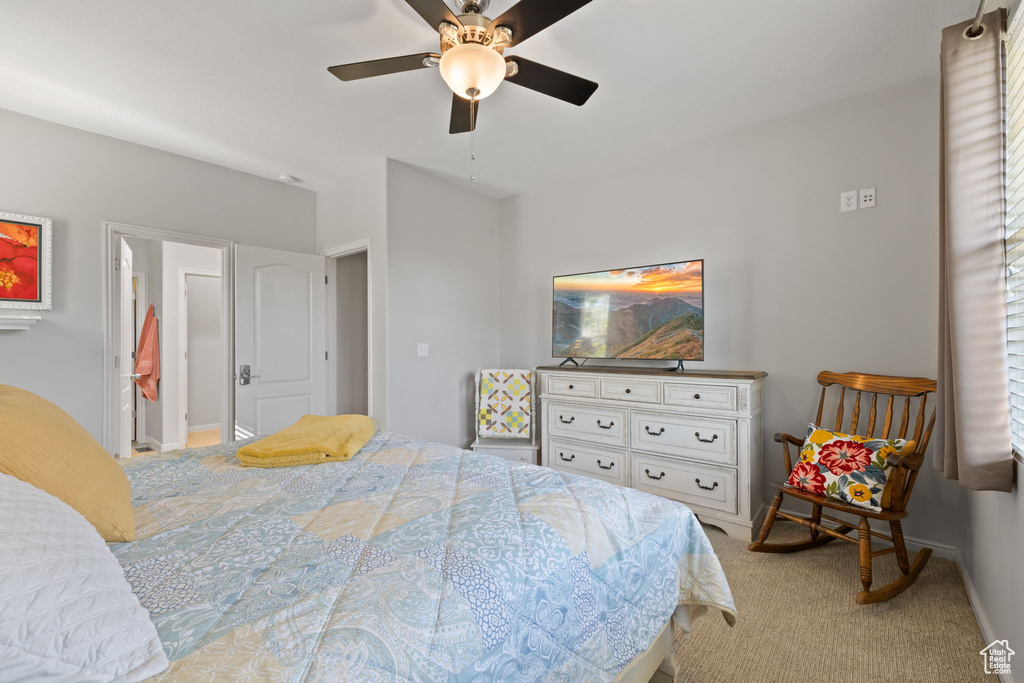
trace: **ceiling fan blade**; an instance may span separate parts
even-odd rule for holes
[[[598,88],[598,84],[583,78],[519,57],[507,57],[506,62],[515,62],[518,67],[517,73],[513,76],[508,76],[505,80],[581,107]]]
[[[456,16],[446,4],[441,0],[405,0],[436,32],[443,21],[454,25],[461,30],[463,26]]]
[[[512,37],[509,47],[514,46],[518,44],[562,19],[592,1],[590,0],[520,0],[518,3],[492,21],[489,27],[490,32],[500,26],[504,26],[512,30]]]
[[[475,103],[474,108],[475,109],[471,126],[470,105],[471,101],[453,94],[452,106],[449,133],[454,134],[469,132],[475,129],[475,125],[478,119],[480,102],[478,99]]]
[[[360,62],[330,67],[328,71],[343,81],[349,81],[429,67],[423,60],[428,57],[439,57],[433,53],[421,53],[398,57]]]

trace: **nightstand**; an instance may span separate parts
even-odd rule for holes
[[[531,464],[537,464],[538,445],[534,443],[529,439],[497,438],[486,438],[480,437],[470,447],[473,451],[497,456],[509,461]]]

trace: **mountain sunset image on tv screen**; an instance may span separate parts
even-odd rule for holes
[[[704,340],[703,259],[684,262],[562,276],[553,278],[552,357],[657,359],[664,360],[703,360]]]

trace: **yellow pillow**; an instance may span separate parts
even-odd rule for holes
[[[34,394],[14,387],[0,384],[0,473],[9,474],[58,498],[83,515],[107,542],[134,541],[135,532],[130,483],[119,465],[87,431],[62,409]]]

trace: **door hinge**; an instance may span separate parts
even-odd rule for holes
[[[131,353],[131,357],[133,360],[136,359],[136,352],[134,351]]]
[[[120,269],[120,258],[115,256],[114,261],[114,267],[115,271],[119,271]]]
[[[132,418],[137,418],[137,412],[136,410],[132,410],[132,414],[131,412]]]
[[[328,359],[328,353],[329,352],[325,351],[325,361],[329,360]]]
[[[119,369],[120,365],[120,357],[115,355],[114,362],[114,367]]]
[[[187,360],[188,358],[188,354],[186,350],[184,353],[184,359]]]
[[[185,413],[185,417],[186,425],[188,420],[188,415],[189,414]]]
[[[328,283],[328,277],[326,274],[324,280],[325,281],[325,285],[329,284]]]

